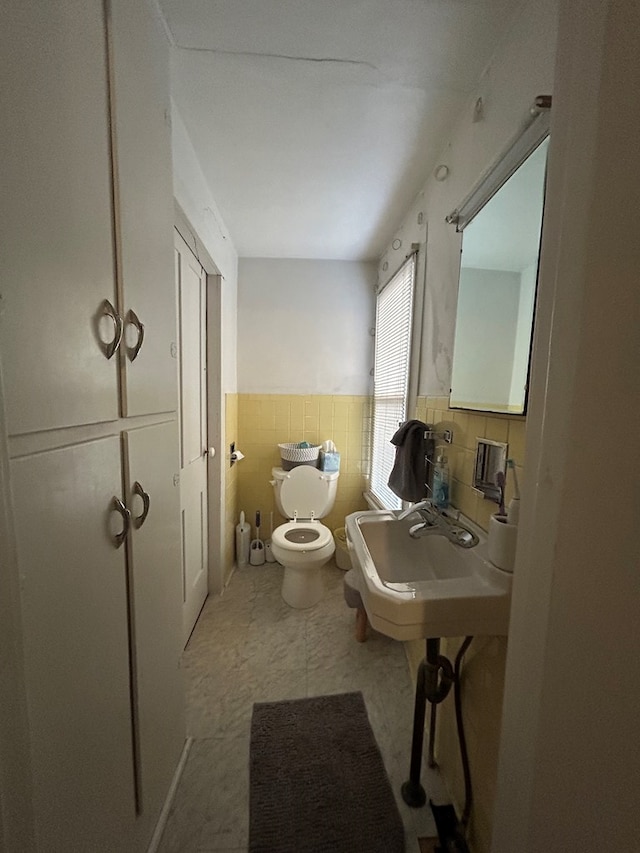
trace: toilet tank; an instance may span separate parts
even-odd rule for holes
[[[304,519],[325,517],[332,509],[335,501],[339,472],[324,472],[312,467],[301,465],[289,471],[285,471],[281,468],[273,468],[272,471],[276,502],[279,511],[287,518],[292,519],[296,513],[298,518]]]

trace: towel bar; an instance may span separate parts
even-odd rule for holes
[[[433,429],[426,429],[424,435],[424,439],[442,439],[446,444],[451,444],[453,440],[453,433],[451,429],[446,429],[441,432],[438,432]],[[398,424],[398,428],[402,427],[405,422],[399,421]]]

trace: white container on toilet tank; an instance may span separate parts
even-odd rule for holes
[[[277,527],[272,534],[272,550],[275,557],[284,567],[282,597],[289,606],[301,609],[315,605],[323,596],[322,568],[332,556],[335,550],[333,535],[319,520],[327,515],[333,507],[337,490],[338,472],[324,472],[308,466],[300,466],[285,472],[282,468],[272,468],[276,504],[280,512],[291,521]]]

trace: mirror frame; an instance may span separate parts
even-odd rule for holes
[[[549,135],[550,127],[551,96],[541,95],[536,98],[529,111],[528,119],[525,124],[489,168],[484,172],[471,191],[464,199],[446,218],[447,224],[455,224],[457,232],[463,232],[466,227],[518,169]],[[488,409],[477,409],[452,405],[450,389],[449,400],[449,408],[458,410],[479,411],[491,413]],[[513,413],[509,416],[525,416],[528,400],[528,382],[527,384],[522,413]],[[532,326],[535,321],[535,302]],[[493,412],[497,414],[511,414],[506,412]],[[458,289],[460,284],[460,271],[458,277]],[[529,354],[529,365],[531,357],[531,344]],[[455,357],[455,346],[451,363]]]

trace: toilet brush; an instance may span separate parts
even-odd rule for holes
[[[265,558],[267,563],[275,563],[276,559],[272,551],[273,522],[273,511],[270,514],[270,527],[269,538],[265,542]]]
[[[265,561],[265,550],[264,545],[260,537],[260,529],[261,519],[260,512],[259,509],[256,513],[256,538],[251,542],[250,555],[250,565],[262,565]]]

